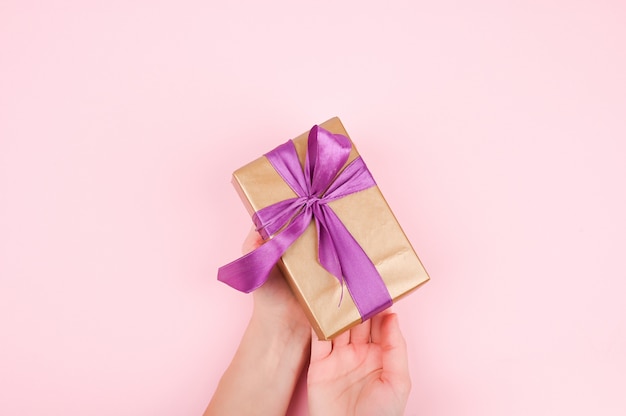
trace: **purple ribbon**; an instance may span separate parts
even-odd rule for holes
[[[318,258],[322,266],[339,280],[342,285],[344,281],[361,316],[364,321],[390,306],[392,301],[384,282],[372,262],[328,204],[332,201],[376,185],[362,158],[358,157],[341,172],[351,152],[351,142],[346,136],[331,133],[317,125],[310,130],[304,172],[301,166],[293,142],[289,141],[265,155],[274,168],[297,195],[293,198],[281,201],[257,211],[253,217],[257,229],[265,239],[271,238],[257,249],[218,269],[218,279],[236,289],[248,293],[260,287],[267,279],[271,270],[289,247],[305,230],[311,221],[315,221],[318,239]]]

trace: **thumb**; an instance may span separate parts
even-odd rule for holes
[[[247,254],[247,253],[251,252],[257,248],[260,247],[263,241],[260,235],[255,231],[254,226],[249,232],[244,241],[242,245],[242,250],[243,254]]]

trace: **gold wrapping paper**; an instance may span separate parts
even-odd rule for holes
[[[329,204],[377,268],[394,302],[430,279],[428,275],[377,186],[352,194]],[[286,251],[278,265],[282,271],[293,292],[300,302],[319,339],[331,339],[353,326],[361,322],[361,317],[347,289],[343,289],[343,298],[340,303],[342,291],[339,281],[319,264],[317,250],[317,238],[315,226],[312,222],[302,236]],[[282,200],[295,197],[293,190],[287,185],[265,157],[260,158],[235,171],[233,175],[233,183],[251,216],[257,211]],[[308,136],[308,131],[293,139],[302,167],[305,160]],[[319,125],[333,133],[348,135],[339,119],[335,117]],[[359,155],[353,143],[348,164]]]

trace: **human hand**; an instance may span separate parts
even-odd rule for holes
[[[224,373],[212,398],[205,412],[205,416],[240,415],[274,415],[285,414],[288,408],[297,381],[308,359],[311,334],[310,326],[302,309],[278,269],[274,269],[267,282],[254,292],[254,306],[252,316],[233,359]],[[243,244],[244,253],[251,251],[262,243],[260,236],[252,230]]]
[[[402,415],[410,392],[411,384],[408,368],[406,343],[400,331],[397,315],[389,312],[384,312],[340,335],[331,341],[318,341],[314,334],[311,345],[311,355],[307,381],[308,385],[309,409],[311,416],[354,415],[383,415],[387,416]]]
[[[271,272],[267,281],[260,287],[253,292],[254,303],[253,318],[268,324],[274,329],[288,333],[298,335],[304,335],[307,339],[310,335],[310,325],[300,305],[282,275],[278,267],[274,267]],[[252,229],[244,241],[242,249],[244,254],[252,251],[260,246],[263,242],[261,236]]]

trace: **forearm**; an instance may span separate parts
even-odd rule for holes
[[[309,343],[309,333],[298,328],[286,328],[275,324],[270,317],[263,317],[258,314],[253,314],[239,347],[230,365],[224,374],[204,416],[239,415],[284,415],[289,404],[295,385],[308,357]]]

